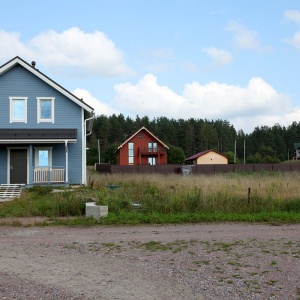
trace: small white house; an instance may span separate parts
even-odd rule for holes
[[[228,158],[224,155],[212,149],[211,150],[207,150],[196,154],[186,159],[185,158],[185,163],[188,164],[198,165],[203,164],[228,164]]]

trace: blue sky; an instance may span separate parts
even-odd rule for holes
[[[300,3],[288,0],[261,1],[181,0],[164,1],[120,0],[63,1],[11,0],[1,3],[0,34],[0,66],[17,55],[29,62],[36,61],[37,68],[95,108],[96,115],[103,114],[108,115],[121,113],[126,117],[147,116],[151,118],[163,116],[176,119],[201,118],[211,120],[228,120],[235,128],[250,133],[257,126],[272,126],[277,123],[286,127],[294,121],[299,122],[300,113]]]

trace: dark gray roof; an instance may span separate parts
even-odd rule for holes
[[[0,129],[0,140],[56,140],[71,140],[69,139],[76,140],[77,138],[77,129]]]

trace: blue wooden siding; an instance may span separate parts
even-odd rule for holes
[[[76,184],[81,183],[82,175],[82,108],[46,83],[21,66],[17,65],[10,70],[0,76],[0,128],[77,128],[77,143],[73,144],[68,144],[69,170],[69,182]],[[55,119],[54,123],[37,123],[37,97],[55,97],[54,108],[54,115]],[[28,97],[27,102],[27,123],[10,123],[10,102],[9,97]],[[65,144],[47,144],[53,148],[53,165],[65,166]],[[6,175],[6,153],[4,158],[3,151],[0,151],[0,181],[3,182],[3,173],[2,166],[5,159],[5,177]],[[33,145],[34,148],[39,145]]]
[[[3,148],[0,148],[0,184],[5,183],[7,183],[7,149]]]

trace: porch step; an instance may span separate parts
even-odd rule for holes
[[[1,184],[0,187],[0,199],[8,199],[19,198],[25,185],[25,184]]]

